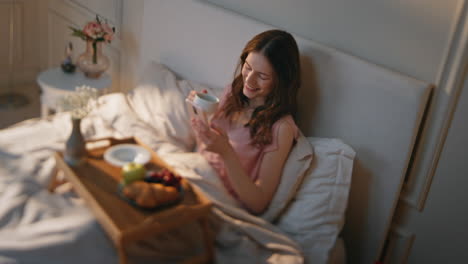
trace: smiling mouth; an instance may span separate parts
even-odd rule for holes
[[[249,91],[254,92],[260,90],[259,88],[250,88],[249,86],[245,85],[245,88]]]

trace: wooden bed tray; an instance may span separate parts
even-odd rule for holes
[[[113,138],[105,138],[97,140],[89,141],[88,143],[96,144],[100,142],[109,142],[106,146],[96,148],[89,150],[85,161],[82,165],[72,168],[65,163],[62,152],[55,152],[56,167],[49,186],[49,191],[53,192],[60,182],[57,178],[58,171],[62,171],[66,181],[70,182],[77,194],[83,198],[118,250],[120,263],[127,263],[125,247],[130,243],[147,238],[180,226],[191,221],[197,221],[202,229],[204,237],[205,250],[204,254],[188,259],[185,263],[203,263],[211,260],[213,252],[211,239],[207,230],[206,217],[209,213],[211,208],[211,202],[195,188],[191,187],[186,180],[182,179],[182,185],[184,189],[183,199],[177,204],[170,207],[154,211],[143,210],[135,207],[119,197],[117,190],[121,175],[120,169],[106,162],[103,158],[103,154],[108,147],[118,144],[133,143],[144,147],[149,150],[152,156],[149,166],[154,167],[166,168],[172,171],[170,167],[162,160],[151,149],[136,138],[117,139]]]

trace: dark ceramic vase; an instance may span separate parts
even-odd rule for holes
[[[64,159],[66,163],[70,166],[75,167],[79,165],[83,162],[86,155],[85,141],[83,136],[81,132],[81,119],[77,118],[72,118],[72,131],[69,137],[66,142],[65,147],[65,152]]]

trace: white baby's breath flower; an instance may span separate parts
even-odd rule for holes
[[[98,97],[98,93],[97,89],[92,87],[83,85],[84,86],[77,86],[74,93],[63,97],[58,100],[58,108],[62,111],[70,111],[72,117],[80,119],[84,118],[92,109],[95,105]]]

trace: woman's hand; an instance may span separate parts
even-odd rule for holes
[[[192,89],[186,99],[186,101],[193,102],[194,99],[196,94],[197,94],[197,91],[193,90]],[[208,90],[204,89],[200,92],[203,93],[207,93],[207,91]]]
[[[200,141],[205,145],[207,150],[213,152],[223,155],[227,153],[232,150],[232,146],[230,145],[228,136],[224,130],[212,123],[209,127],[204,121],[203,121],[198,118],[192,118],[191,121],[192,127]]]

